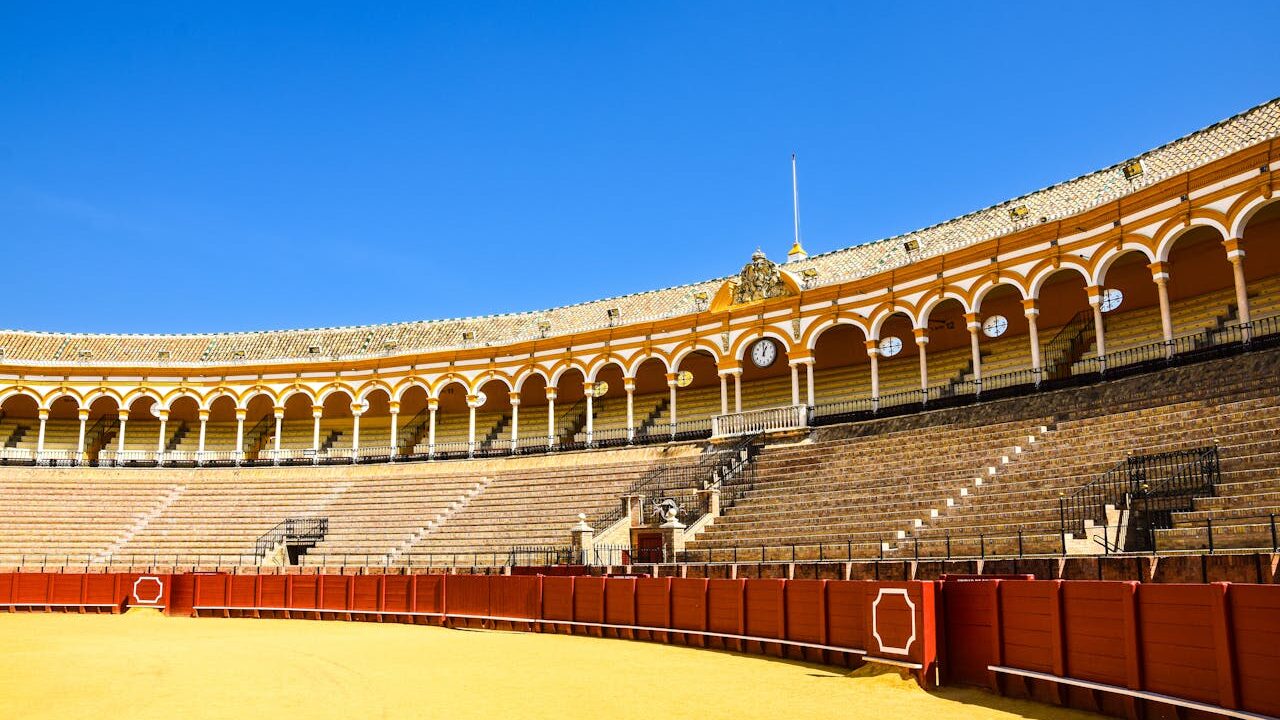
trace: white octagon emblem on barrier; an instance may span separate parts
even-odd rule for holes
[[[881,652],[907,655],[916,638],[916,607],[909,597],[908,590],[901,588],[880,588],[873,604],[872,621],[872,633],[876,640]],[[883,599],[891,596],[900,596],[907,607],[909,612],[911,632],[902,647],[886,645],[878,629],[879,607]]]
[[[159,578],[152,576],[141,576],[135,580],[132,591],[133,598],[138,604],[153,605],[158,603],[163,596],[164,587],[162,582]]]

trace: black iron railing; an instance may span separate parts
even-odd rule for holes
[[[255,553],[257,558],[262,559],[275,548],[278,544],[312,546],[324,538],[328,530],[328,518],[290,518],[279,523],[270,530],[259,537],[255,544]]]
[[[1220,466],[1218,448],[1214,446],[1144,455],[1132,455],[1059,502],[1059,528],[1065,539],[1067,535],[1083,536],[1089,526],[1108,526],[1107,507],[1131,513],[1129,524],[1133,527],[1136,513],[1142,526],[1152,532],[1156,529],[1171,527],[1171,512],[1192,510],[1195,498],[1212,496],[1215,486],[1220,480]]]

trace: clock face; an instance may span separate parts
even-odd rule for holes
[[[754,345],[751,351],[751,356],[754,363],[757,367],[764,368],[769,367],[776,360],[777,352],[776,345],[770,340],[766,339],[758,342]]]
[[[680,388],[688,387],[692,382],[694,378],[692,372],[686,370],[678,372],[677,376],[677,386]]]
[[[986,336],[994,338],[1003,335],[1007,329],[1008,325],[1007,319],[1001,315],[994,315],[987,318],[983,324],[983,331]]]
[[[1112,288],[1104,291],[1102,295],[1100,308],[1102,312],[1110,312],[1118,308],[1123,300],[1123,294],[1120,290]]]
[[[609,384],[605,381],[597,381],[593,386],[593,397],[599,398],[605,395],[609,389]]]
[[[879,347],[880,352],[883,357],[891,357],[897,355],[902,349],[902,340],[894,336],[890,336],[881,340]]]

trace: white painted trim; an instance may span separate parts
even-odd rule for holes
[[[1279,720],[1275,717],[1246,711],[1229,709],[1209,704],[1148,691],[1135,690],[1113,685],[1002,666],[990,665],[986,668],[990,671],[1055,682],[1095,690],[1105,691],[1145,700],[1170,704],[1200,711],[1213,713],[1246,720]]]
[[[907,655],[917,636],[916,616],[916,606],[911,600],[907,589],[901,588],[879,588],[876,599],[872,604],[872,633],[881,651],[897,654]],[[911,633],[904,647],[886,646],[878,631],[878,605],[884,597],[894,595],[902,597],[908,608],[911,619]]]

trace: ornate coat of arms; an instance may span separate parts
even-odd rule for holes
[[[759,301],[787,294],[787,289],[777,264],[767,259],[763,251],[758,249],[753,253],[751,262],[744,266],[738,277],[732,296],[733,304],[742,304]]]

